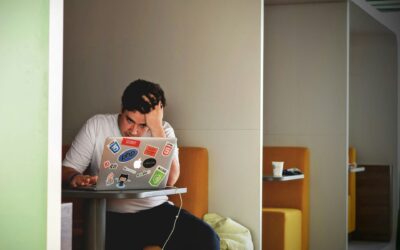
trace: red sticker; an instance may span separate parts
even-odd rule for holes
[[[144,151],[144,154],[150,156],[155,157],[156,153],[157,155],[158,149],[158,148],[153,146],[147,145]]]
[[[162,153],[163,156],[168,156],[171,152],[173,150],[173,146],[175,146],[171,143],[168,143],[167,141],[166,145],[165,145],[163,150]]]
[[[139,147],[139,146],[141,142],[142,141],[127,138],[123,138],[121,144],[127,146],[135,147]]]

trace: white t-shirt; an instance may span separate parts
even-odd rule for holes
[[[118,114],[100,114],[92,117],[85,123],[75,138],[63,162],[63,166],[70,167],[81,173],[83,173],[88,166],[90,175],[95,175],[100,165],[103,149],[105,139],[110,136],[121,137],[121,135],[118,124]],[[132,213],[158,206],[168,200],[167,196],[159,196],[140,199],[107,199],[107,210],[109,211],[123,213]],[[163,127],[167,138],[174,138],[176,137],[173,129],[168,122],[163,122]],[[143,137],[152,137],[150,130]],[[175,150],[175,156],[178,160],[178,150]]]

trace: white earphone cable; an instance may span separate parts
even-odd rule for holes
[[[164,250],[166,245],[171,237],[175,229],[176,224],[178,219],[183,205],[183,202],[182,197],[180,192],[179,194],[180,200],[180,204],[178,212],[176,216],[175,217],[175,218],[172,229],[164,244],[161,249]],[[168,187],[177,189],[177,187],[173,186],[166,186]]]

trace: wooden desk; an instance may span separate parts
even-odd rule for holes
[[[393,183],[392,168],[390,165],[366,164],[361,165],[365,167],[365,171],[357,174],[356,189],[356,221],[357,223],[356,228],[352,235],[352,240],[377,241],[390,241],[392,237],[392,225],[393,221],[392,212],[392,206],[393,202],[392,198],[393,190]]]
[[[113,191],[99,191],[87,190],[65,189],[62,190],[62,196],[70,198],[83,198],[89,200],[89,208],[88,229],[87,250],[105,250],[105,239],[106,217],[106,201],[108,198],[117,199],[134,199],[178,194],[187,192],[187,188],[164,188],[166,189],[152,190],[135,190]]]

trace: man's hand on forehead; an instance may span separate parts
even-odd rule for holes
[[[142,95],[143,100],[150,106],[150,112],[146,113],[145,115],[145,119],[147,127],[149,128],[153,136],[158,137],[165,137],[165,134],[162,123],[163,119],[163,109],[162,105],[161,100],[157,100],[157,98],[152,94],[148,94],[150,95]]]
[[[156,105],[157,106],[160,102],[160,100],[156,100],[158,99],[151,93],[150,93],[146,95],[142,95],[142,99],[147,103],[149,104],[151,109],[154,109]],[[162,108],[162,103],[161,106]]]

